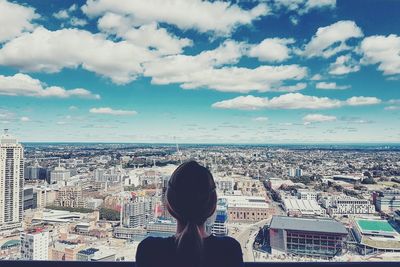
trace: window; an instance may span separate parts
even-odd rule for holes
[[[400,261],[400,90],[400,1],[382,0],[349,1],[273,0],[265,1],[201,0],[153,1],[64,1],[0,0],[0,127],[7,128],[0,136],[0,260],[103,261],[134,261],[138,244],[148,236],[168,237],[175,234],[178,221],[168,212],[166,192],[170,175],[180,163],[193,159],[209,169],[214,176],[218,198],[216,212],[204,224],[209,234],[234,237],[240,242],[245,262],[324,260],[343,262],[358,261]]]

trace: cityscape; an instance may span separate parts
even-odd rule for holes
[[[378,145],[370,146],[350,145],[322,146],[294,145],[206,145],[73,143],[63,144],[21,143],[6,130],[0,140],[0,215],[0,259],[17,260],[89,261],[135,261],[135,252],[140,241],[149,236],[166,237],[176,234],[176,221],[168,212],[165,206],[165,194],[168,180],[173,171],[182,161],[195,160],[212,171],[217,185],[218,204],[216,212],[206,223],[207,233],[219,236],[232,236],[241,243],[244,261],[398,261],[400,257],[400,145]]]
[[[183,224],[169,214],[166,198],[169,178],[180,164],[194,160],[209,170],[214,177],[217,196],[216,210],[199,229],[200,237],[216,236],[216,242],[230,240],[239,257],[239,241],[246,266],[254,262],[323,262],[329,265],[333,262],[400,262],[400,0],[76,0],[70,1],[38,0],[0,0],[0,264],[32,264],[28,261],[48,261],[50,265],[78,265],[82,262],[105,261],[118,262],[122,265],[138,264],[135,257],[140,242],[149,237],[173,238],[162,240],[178,240]],[[195,229],[193,222],[187,219],[186,229]]]

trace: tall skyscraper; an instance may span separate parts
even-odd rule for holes
[[[17,139],[13,137],[5,130],[3,135],[0,138],[0,232],[7,230],[11,230],[22,226],[23,200],[24,165],[23,146],[18,143]]]

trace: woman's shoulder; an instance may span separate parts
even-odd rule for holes
[[[227,236],[217,236],[211,235],[209,238],[209,240],[219,246],[230,247],[234,248],[232,249],[237,249],[241,250],[241,247],[239,242],[235,239],[231,237]]]
[[[144,239],[140,242],[139,247],[144,248],[148,247],[149,246],[154,247],[154,246],[167,244],[174,240],[173,236],[164,238],[162,237],[151,237],[151,236]]]

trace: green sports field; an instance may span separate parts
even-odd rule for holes
[[[365,231],[376,231],[391,232],[395,232],[395,231],[391,225],[386,221],[365,220],[364,220],[357,220],[357,223],[362,230]]]

